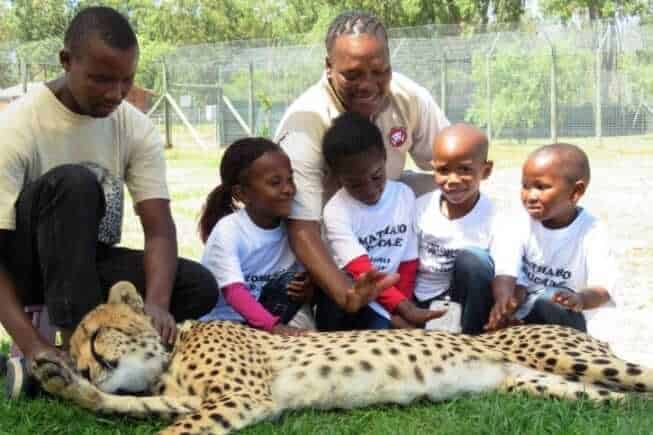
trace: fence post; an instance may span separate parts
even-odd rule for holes
[[[447,113],[447,93],[448,71],[448,60],[446,55],[446,51],[443,50],[441,58],[440,84],[441,88],[440,91],[440,95],[441,99],[440,104],[442,112],[446,115]]]
[[[226,141],[225,140],[224,121],[222,105],[224,92],[223,89],[223,77],[221,65],[218,62],[216,65],[216,100],[215,123],[216,134],[215,138],[217,146],[220,147],[224,145]]]
[[[486,83],[486,94],[487,116],[487,122],[486,133],[488,137],[488,140],[492,141],[492,102],[490,68],[491,52],[486,57],[485,73]]]
[[[249,63],[249,83],[248,106],[248,123],[251,131],[254,136],[256,133],[254,122],[254,68],[253,63],[251,60]]]
[[[498,41],[501,35],[500,31],[496,36],[489,50],[486,55],[486,61],[485,70],[486,76],[487,118],[487,129],[486,133],[488,137],[488,140],[492,140],[493,133],[492,130],[492,100],[491,77],[491,70],[490,65],[492,57]]]
[[[557,112],[558,114],[557,105],[557,59],[555,47],[552,44],[551,49],[551,59],[550,82],[550,129],[552,143],[556,143],[558,139],[557,122]]]
[[[595,86],[596,91],[595,112],[595,134],[598,139],[602,137],[602,67],[602,49],[600,43],[596,53],[595,78],[596,81]]]
[[[162,85],[164,102],[164,113],[165,135],[165,148],[172,148],[171,114],[169,101],[167,68],[164,60],[162,63]]]
[[[21,70],[21,78],[22,88],[23,94],[26,94],[28,89],[28,66],[27,62],[21,60],[22,69]]]
[[[595,134],[597,138],[602,139],[602,94],[603,76],[602,72],[603,56],[603,47],[611,31],[609,24],[604,34],[599,40],[597,47],[596,54],[595,77],[596,82],[595,85],[596,92],[595,111]]]

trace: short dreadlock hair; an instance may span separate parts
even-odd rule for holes
[[[74,56],[79,57],[82,53],[84,46],[91,36],[98,35],[101,40],[110,47],[115,49],[126,50],[131,48],[137,45],[137,38],[127,19],[119,12],[109,7],[96,6],[86,8],[82,10],[73,18],[66,31],[64,38],[64,45],[70,52]]]
[[[387,49],[388,43],[388,36],[384,24],[374,15],[370,13],[361,11],[348,11],[337,16],[331,23],[328,29],[325,41],[326,50],[329,55],[337,38],[342,35],[358,35],[363,34],[372,35],[384,41]]]

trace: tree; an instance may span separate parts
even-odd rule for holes
[[[512,127],[522,127],[527,131],[537,125],[544,117],[548,116],[550,97],[550,74],[552,58],[551,52],[545,47],[537,47],[534,40],[531,46],[518,43],[502,45],[489,60],[484,52],[476,52],[473,57],[472,79],[475,84],[472,96],[472,104],[466,114],[468,120],[479,125],[487,125],[491,118],[493,137],[499,137],[504,129]],[[594,82],[587,77],[594,71],[594,52],[587,50],[580,50],[560,44],[557,48],[559,53],[556,57],[556,83],[558,107],[592,104],[593,88]],[[559,109],[557,114],[559,123],[565,120],[563,112]],[[487,95],[489,81],[491,96]]]
[[[74,0],[11,0],[9,13],[7,17],[7,25],[14,39],[25,42],[30,41],[36,41],[62,35],[71,17],[75,2]]]
[[[9,14],[10,12],[6,3],[0,3],[0,43],[7,42],[12,39],[12,34],[11,30],[8,25],[9,19]]]
[[[517,22],[524,12],[521,0],[400,0],[393,2],[379,2],[375,0],[327,0],[327,3],[333,6],[340,11],[348,9],[358,9],[372,11],[384,19],[385,24],[390,27],[416,26],[426,24],[447,24],[459,26],[487,25],[492,17],[497,22]]]
[[[592,20],[596,19],[613,18],[616,16],[628,16],[643,13],[650,10],[650,5],[648,0],[623,0],[619,1],[607,0],[542,0],[540,4],[544,13],[547,15],[561,18],[564,21],[568,20],[575,15],[585,15]]]

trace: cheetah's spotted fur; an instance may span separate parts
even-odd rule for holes
[[[186,322],[181,326],[174,349],[170,353],[164,349],[150,321],[144,314],[142,300],[131,284],[119,283],[112,290],[107,304],[99,306],[85,317],[71,340],[71,352],[77,371],[52,356],[44,355],[35,360],[32,369],[46,390],[98,412],[145,416],[177,417],[175,423],[164,430],[162,434],[225,434],[294,408],[349,408],[384,402],[407,403],[419,397],[442,400],[464,393],[496,390],[523,391],[540,396],[602,400],[623,398],[626,392],[649,392],[653,390],[653,370],[620,360],[610,352],[607,345],[574,330],[555,326],[521,326],[477,337],[422,330],[403,330],[314,333],[299,337],[281,337],[229,322]],[[150,394],[146,396],[117,395],[119,390]]]

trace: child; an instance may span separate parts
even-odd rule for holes
[[[383,291],[377,300],[352,315],[348,315],[327,300],[318,303],[316,318],[319,329],[385,329],[391,327],[391,312],[394,316],[395,326],[420,326],[431,318],[441,314],[418,309],[411,300],[417,261],[416,236],[414,230],[414,194],[408,186],[394,181],[386,181],[386,152],[380,131],[370,120],[355,113],[344,113],[335,120],[323,137],[323,153],[327,166],[342,187],[326,204],[323,217],[327,241],[335,256],[336,264],[351,274],[355,279],[375,268],[383,272],[398,272],[401,278],[398,284]]]
[[[590,213],[577,205],[587,188],[590,178],[589,162],[585,152],[576,146],[567,144],[552,144],[537,149],[528,157],[522,168],[521,201],[528,215],[524,221],[523,231],[518,231],[518,257],[509,280],[505,280],[503,284],[506,292],[516,289],[519,293],[525,293],[525,299],[513,316],[526,323],[566,325],[582,331],[587,331],[586,316],[591,315],[594,309],[609,304],[614,305],[610,293],[616,281],[616,265],[610,251],[606,228]],[[496,322],[500,327],[506,316],[497,316]]]
[[[487,157],[489,144],[485,134],[471,125],[460,123],[445,128],[435,138],[433,144],[433,158],[434,178],[439,190],[421,196],[417,201],[417,226],[419,245],[419,267],[416,280],[415,297],[420,307],[449,306],[449,313],[443,318],[431,322],[439,325],[427,324],[429,328],[443,329],[442,320],[450,331],[476,335],[482,332],[494,302],[491,284],[494,277],[494,262],[490,255],[496,252],[499,218],[495,207],[489,198],[480,192],[480,183],[491,175],[493,164]]]
[[[312,286],[305,273],[297,273],[299,266],[293,253],[290,249],[283,219],[289,215],[295,188],[289,159],[279,146],[265,138],[246,138],[234,142],[224,154],[220,166],[221,185],[217,186],[209,195],[203,209],[199,225],[201,238],[206,244],[201,263],[213,273],[222,291],[216,307],[200,320],[222,320],[245,321],[253,327],[280,334],[295,335],[303,331],[298,328],[284,325],[295,313],[301,304],[309,301],[312,291]],[[271,305],[264,306],[258,300],[269,299]],[[244,208],[234,208],[235,201],[244,204]],[[269,312],[280,308],[278,315]],[[305,311],[298,315],[307,317]]]

